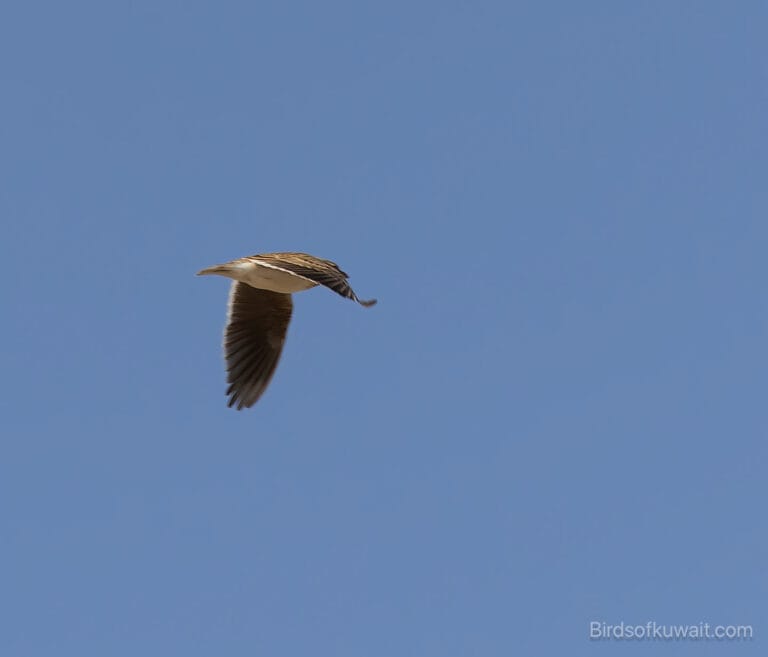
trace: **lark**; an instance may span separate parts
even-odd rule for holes
[[[227,373],[228,406],[240,410],[253,406],[266,390],[274,374],[282,351],[293,309],[292,294],[321,285],[366,307],[375,305],[377,300],[360,300],[348,283],[348,275],[334,262],[298,252],[285,252],[253,255],[203,269],[196,275],[218,275],[232,279],[223,344]]]

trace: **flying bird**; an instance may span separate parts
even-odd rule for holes
[[[347,282],[348,275],[333,262],[302,253],[284,252],[249,256],[203,269],[196,275],[218,275],[233,279],[230,290],[223,344],[229,386],[226,393],[229,397],[228,406],[240,409],[252,407],[265,391],[276,369],[284,343],[293,305],[291,294],[321,285],[366,307],[373,306],[377,300],[360,300]]]

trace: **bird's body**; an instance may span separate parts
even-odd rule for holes
[[[263,255],[239,259],[225,264],[219,265],[200,271],[198,275],[212,274],[225,276],[239,282],[245,283],[254,288],[289,294],[309,289],[318,285],[318,283],[275,266],[271,263],[267,264],[263,259]]]
[[[264,392],[275,371],[282,349],[292,312],[291,294],[322,285],[367,307],[375,304],[376,300],[360,300],[347,282],[348,275],[333,262],[305,254],[289,252],[254,255],[200,270],[197,275],[221,275],[232,279],[224,338],[224,346],[228,377],[229,406],[236,405],[238,410],[252,406]]]

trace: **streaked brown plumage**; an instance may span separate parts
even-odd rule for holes
[[[287,253],[257,254],[201,270],[197,275],[219,275],[234,279],[230,291],[227,321],[224,334],[224,348],[229,386],[226,393],[229,397],[228,405],[240,409],[251,407],[265,391],[277,367],[292,312],[292,293],[322,285],[366,307],[374,305],[376,300],[360,300],[348,284],[348,275],[333,262],[302,253]]]

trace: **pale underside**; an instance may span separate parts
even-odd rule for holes
[[[236,261],[228,264],[230,268],[225,271],[213,272],[247,284],[255,288],[288,294],[307,290],[319,284],[300,275],[268,265],[244,261],[240,262]]]

